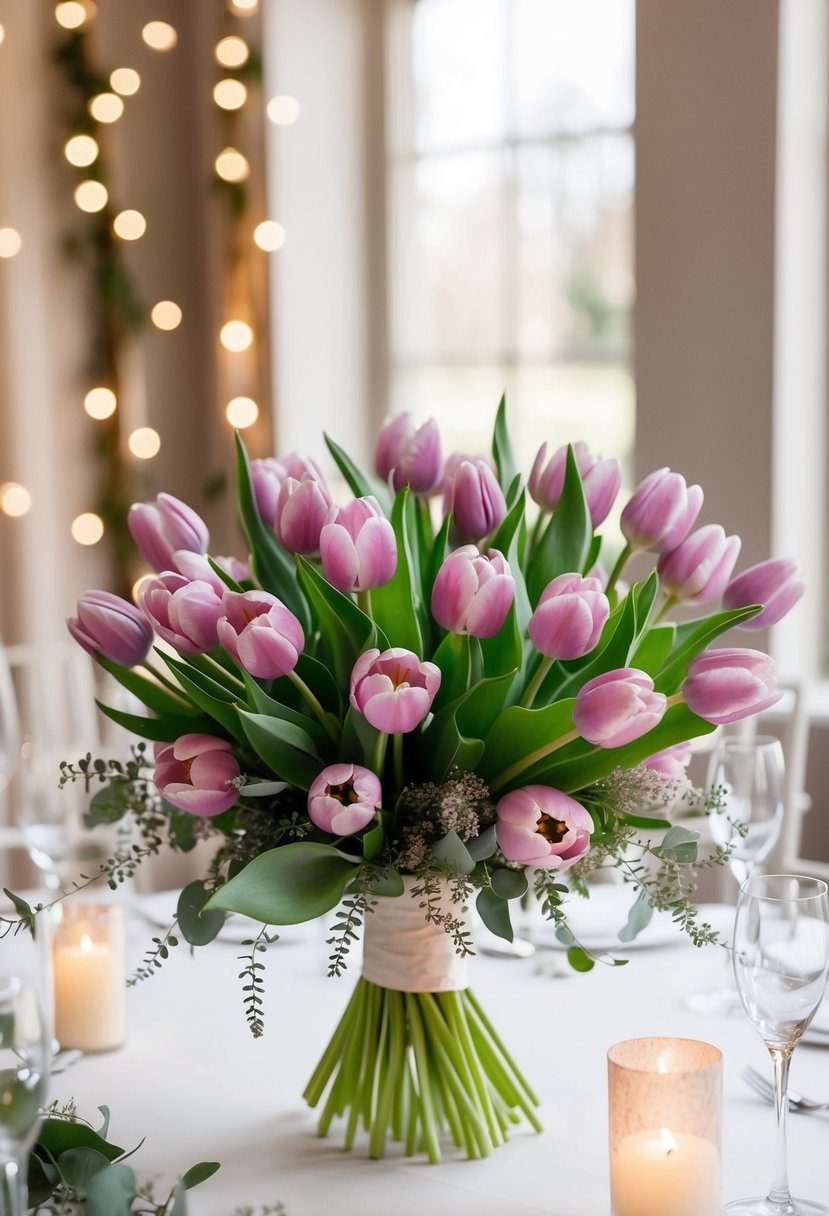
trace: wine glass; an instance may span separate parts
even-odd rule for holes
[[[773,1063],[777,1125],[776,1146],[772,1184],[767,1196],[729,1202],[723,1210],[733,1216],[829,1216],[829,1208],[824,1204],[792,1198],[789,1190],[786,1161],[786,1123],[788,1076],[792,1052],[821,1002],[829,972],[829,900],[826,882],[808,877],[790,875],[754,876],[742,883],[734,930],[733,964],[736,984],[747,1018],[768,1047]]]

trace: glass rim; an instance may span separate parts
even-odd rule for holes
[[[747,897],[774,903],[792,902],[792,900],[808,900],[820,898],[829,892],[829,885],[825,880],[802,874],[763,874],[750,876],[740,885],[740,894]],[[795,880],[800,883],[806,883],[814,886],[814,891],[809,894],[802,893],[797,895],[776,895],[757,893],[748,889],[752,884],[770,882],[776,879],[785,880]]]
[[[740,750],[748,752],[772,745],[782,746],[782,741],[778,736],[763,734],[759,734],[746,738],[742,738],[738,736],[726,736],[715,743],[712,749],[713,753],[726,750],[736,751]]]
[[[723,1053],[719,1048],[707,1041],[683,1036],[638,1036],[615,1043],[607,1049],[607,1061],[610,1066],[634,1074],[670,1078],[693,1073],[696,1074],[722,1065]],[[660,1044],[699,1050],[701,1055],[707,1055],[709,1059],[699,1063],[690,1063],[685,1067],[662,1072],[657,1067],[639,1066],[628,1063],[620,1057],[624,1055],[625,1049],[646,1043],[653,1048]]]

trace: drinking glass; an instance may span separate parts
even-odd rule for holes
[[[767,1046],[773,1061],[777,1131],[772,1184],[767,1196],[729,1202],[723,1210],[733,1216],[829,1216],[829,1207],[817,1202],[792,1199],[787,1178],[786,1124],[788,1076],[792,1052],[821,1002],[829,972],[829,900],[825,881],[794,875],[754,876],[744,881],[738,902],[734,933],[733,961],[736,984],[747,1018]]]

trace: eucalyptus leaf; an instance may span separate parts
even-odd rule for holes
[[[680,863],[692,863],[697,860],[698,848],[700,833],[678,826],[673,826],[666,834],[660,846],[653,850],[661,858],[672,859]]]
[[[495,935],[509,942],[514,941],[514,931],[511,923],[509,903],[497,895],[493,890],[483,889],[479,892],[476,902],[476,909],[487,929]]]
[[[579,972],[588,972],[592,970],[595,965],[595,960],[580,946],[575,945],[569,947],[567,954],[568,964],[575,970]]]
[[[81,1200],[86,1197],[89,1184],[94,1175],[111,1167],[106,1156],[95,1149],[83,1146],[65,1150],[59,1157],[59,1166],[61,1174],[65,1182]]]
[[[475,862],[455,829],[452,829],[432,846],[432,854],[436,859],[448,862],[462,875],[470,875],[475,867]]]
[[[394,870],[376,870],[365,879],[365,886],[360,888],[368,895],[392,897],[399,897],[405,893],[405,884],[402,876]]]
[[[496,826],[493,824],[486,828],[476,837],[465,842],[468,852],[476,863],[487,859],[493,855],[497,847]]]
[[[97,1173],[89,1180],[86,1199],[86,1216],[129,1216],[136,1189],[134,1171],[125,1164],[117,1163]]]
[[[181,1178],[180,1181],[185,1190],[192,1189],[212,1177],[220,1168],[220,1163],[216,1162],[201,1162],[191,1167]]]
[[[626,943],[633,941],[647,926],[652,920],[654,909],[644,890],[640,890],[629,911],[626,924],[618,933],[619,940]]]
[[[224,925],[226,918],[224,911],[204,909],[210,894],[204,882],[196,880],[186,886],[180,894],[177,906],[176,917],[182,935],[187,942],[195,946],[203,946],[216,938]]]
[[[492,888],[499,897],[506,900],[521,898],[528,891],[528,880],[524,870],[515,870],[497,866],[491,873],[491,882]]]
[[[280,925],[301,923],[326,913],[338,903],[348,882],[354,877],[357,859],[348,858],[330,845],[301,841],[270,850],[253,859],[236,875],[214,893],[206,905],[208,909],[219,908],[240,913],[267,924]]]

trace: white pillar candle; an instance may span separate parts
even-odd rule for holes
[[[715,1145],[699,1136],[661,1128],[636,1132],[621,1139],[611,1153],[611,1191],[613,1216],[719,1216],[721,1209],[719,1153]]]
[[[56,929],[53,948],[53,964],[55,1011],[55,1035],[61,1046],[79,1048],[85,1051],[104,1051],[120,1046],[125,1039],[125,977],[123,951],[123,930],[119,908],[107,906],[74,907]]]

